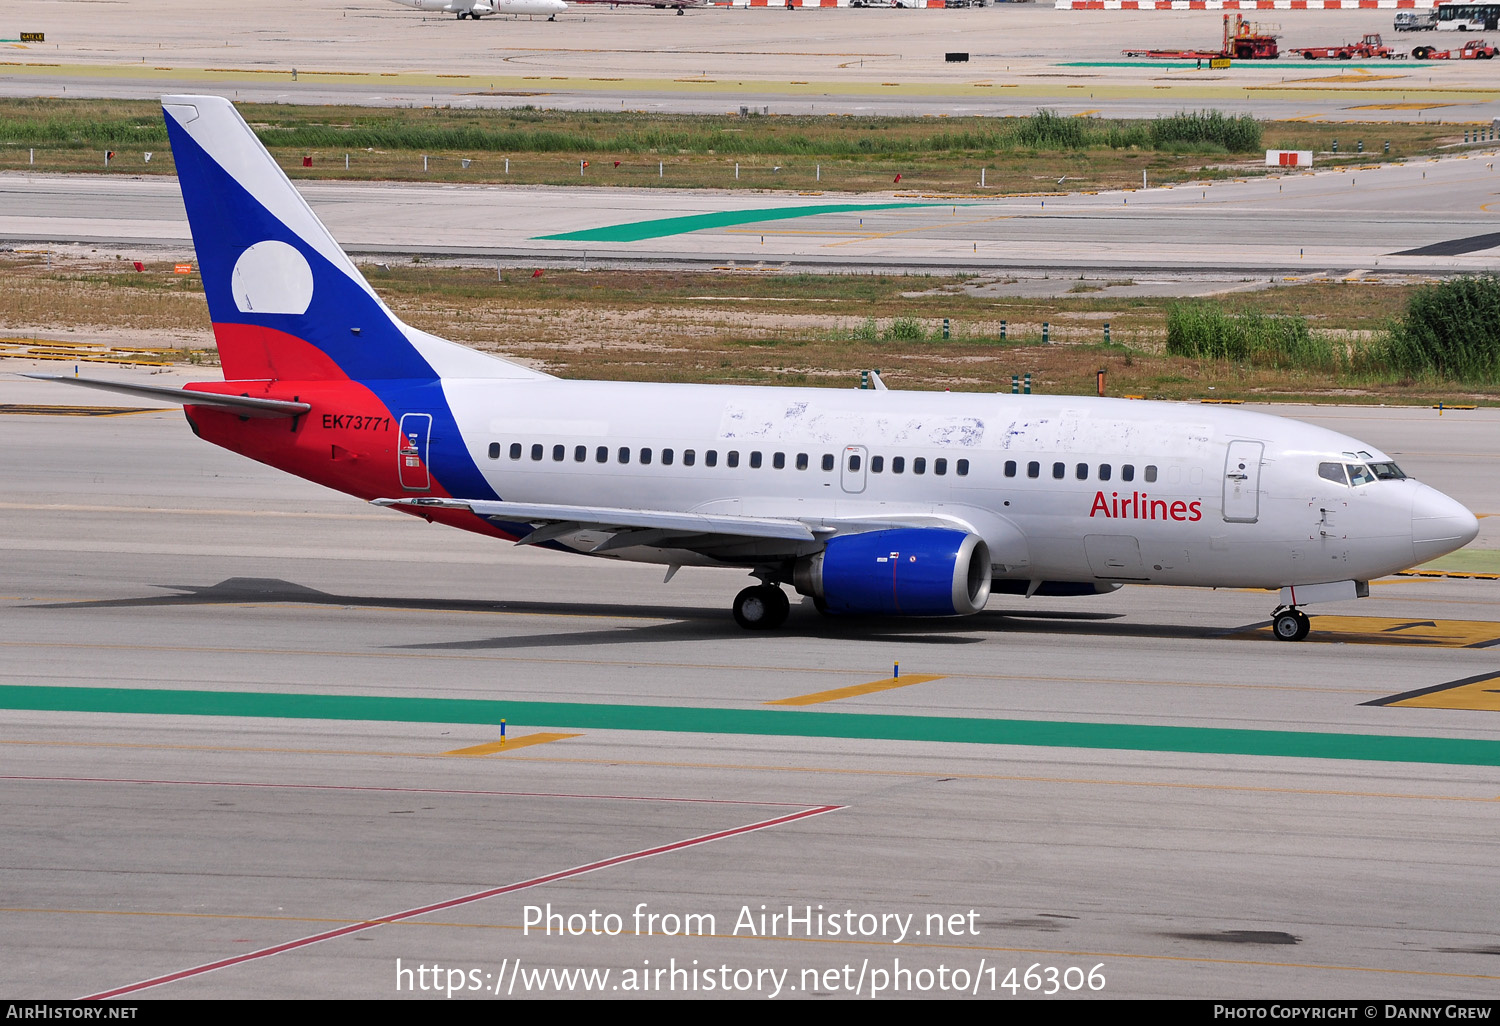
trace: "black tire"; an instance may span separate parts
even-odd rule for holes
[[[1278,613],[1273,620],[1273,632],[1278,640],[1287,641],[1300,641],[1306,638],[1310,630],[1310,620],[1308,616],[1297,609],[1289,609]]]
[[[785,622],[789,613],[789,602],[781,588],[773,585],[757,585],[742,590],[735,598],[732,611],[737,624],[747,630],[769,630],[780,626]]]

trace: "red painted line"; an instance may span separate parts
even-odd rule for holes
[[[840,810],[843,806],[823,805],[782,816],[613,857],[527,880],[482,891],[324,932],[83,997],[79,1000],[102,1000],[136,992],[373,928],[563,879],[574,877],[659,855]]]
[[[655,802],[689,804],[741,805],[769,808],[782,807],[805,808],[807,803],[649,796],[573,793],[523,792],[456,789],[445,789],[241,781],[213,781],[18,775],[0,775],[0,781],[107,783],[190,786],[322,790],[388,793],[432,794],[492,797],[528,797]]]

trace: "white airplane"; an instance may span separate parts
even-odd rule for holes
[[[471,18],[477,21],[482,17],[497,14],[545,16],[549,21],[567,10],[567,4],[562,0],[394,0],[394,2],[419,10],[453,13],[457,19]]]
[[[181,402],[194,433],[233,451],[380,505],[501,539],[659,565],[736,567],[760,581],[735,597],[733,616],[746,629],[776,628],[788,615],[788,583],[828,614],[947,616],[976,613],[994,592],[1029,596],[1103,593],[1127,584],[1281,589],[1272,618],[1276,637],[1299,641],[1310,629],[1305,604],[1365,596],[1368,582],[1459,548],[1477,536],[1477,519],[1458,502],[1404,475],[1390,457],[1354,438],[1291,420],[1220,407],[1096,398],[561,380],[404,325],[381,301],[227,100],[212,96],[167,96],[164,111],[225,378],[180,389],[65,378],[70,383]]]

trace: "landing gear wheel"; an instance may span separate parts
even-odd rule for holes
[[[744,589],[736,596],[733,606],[733,618],[743,628],[749,630],[768,630],[781,626],[789,615],[789,601],[780,587],[773,585],[758,585]]]
[[[1306,638],[1310,630],[1310,618],[1298,609],[1286,609],[1275,614],[1273,620],[1273,631],[1278,640],[1289,641],[1300,641]]]

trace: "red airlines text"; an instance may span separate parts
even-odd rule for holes
[[[1189,502],[1180,501],[1150,500],[1147,493],[1133,492],[1123,497],[1117,492],[1112,492],[1108,498],[1102,491],[1098,491],[1089,514],[1090,518],[1097,517],[1148,520],[1168,520],[1192,522],[1201,521],[1201,500]]]

